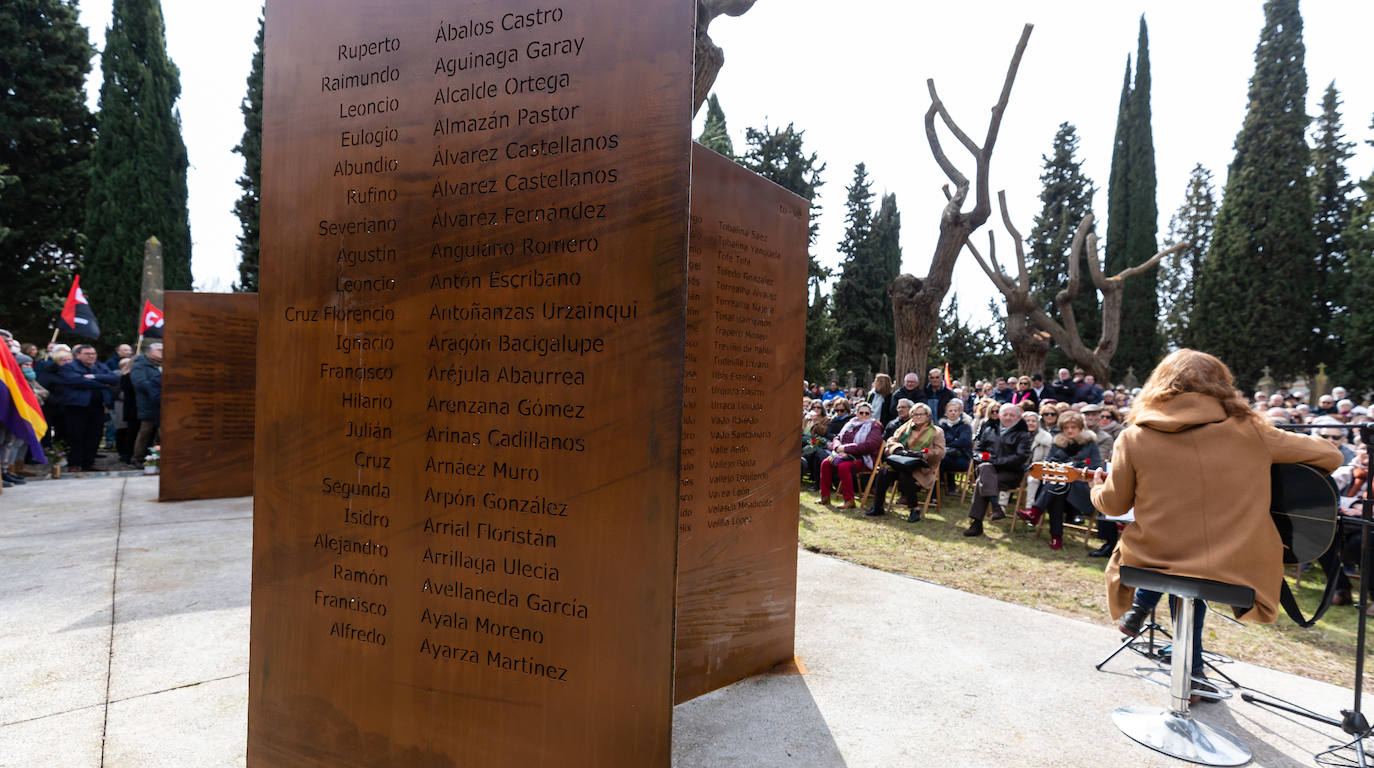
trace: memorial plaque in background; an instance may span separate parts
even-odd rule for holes
[[[694,4],[685,0],[584,0],[553,6],[408,0],[268,1],[266,19],[260,362],[247,762],[250,768],[312,766],[607,766],[670,765],[673,627],[686,257]]]
[[[258,295],[251,293],[222,294],[169,291],[165,294],[164,364],[162,382],[159,496],[160,501],[238,497],[253,495],[255,381],[258,346]]]
[[[685,701],[791,659],[794,641],[802,368],[804,349],[809,202],[701,146],[693,144],[693,159],[679,544],[678,609],[676,635],[676,701]]]

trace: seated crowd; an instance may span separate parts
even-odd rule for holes
[[[1086,469],[1104,468],[1111,460],[1113,444],[1123,430],[1135,393],[1122,386],[1100,386],[1091,375],[1062,368],[1048,385],[1040,373],[976,382],[967,388],[934,367],[923,381],[917,373],[907,373],[898,388],[887,374],[877,374],[868,390],[844,390],[833,380],[824,391],[819,384],[807,384],[803,393],[802,474],[822,505],[828,505],[837,486],[845,509],[857,508],[859,495],[868,500],[867,517],[886,515],[886,497],[893,486],[909,510],[907,522],[920,521],[918,496],[961,493],[971,499],[965,536],[982,536],[984,520],[1003,520],[1011,513],[1033,528],[1047,522],[1051,549],[1062,549],[1064,524],[1091,525],[1103,544],[1088,555],[1106,558],[1116,546],[1121,524],[1099,517],[1090,502],[1087,482],[1043,482],[1027,474],[1032,464],[1046,462]],[[1324,425],[1313,433],[1338,445],[1347,461],[1332,476],[1342,497],[1362,499],[1368,474],[1368,453],[1352,426],[1372,421],[1369,403],[1358,404],[1343,387],[1336,387],[1314,399],[1302,389],[1254,393],[1253,407],[1274,423]],[[1333,545],[1332,557],[1339,556],[1349,572],[1358,560],[1359,530],[1353,526]],[[1351,602],[1349,577],[1342,573],[1335,603]],[[1343,514],[1358,514],[1358,505],[1348,502]],[[1006,507],[1014,498],[1020,508],[1009,513]]]

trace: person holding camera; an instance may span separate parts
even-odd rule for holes
[[[992,509],[991,520],[1005,519],[1006,514],[999,500],[999,492],[1014,490],[1019,487],[1031,454],[1033,438],[1022,418],[1022,410],[1013,404],[1003,404],[998,411],[996,421],[990,420],[981,429],[975,448],[974,458],[977,463],[974,491],[969,512],[970,523],[962,535],[970,537],[983,535],[983,520],[990,505]]]
[[[930,407],[923,402],[912,405],[910,419],[897,429],[892,438],[884,446],[884,461],[874,482],[875,505],[864,513],[868,516],[881,516],[885,514],[884,501],[887,491],[894,479],[898,482],[899,491],[913,504],[907,522],[918,522],[921,514],[914,506],[918,487],[929,490],[938,479],[938,468],[946,452],[943,429],[933,424]]]

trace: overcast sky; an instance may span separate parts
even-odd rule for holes
[[[823,263],[838,264],[836,245],[843,236],[845,191],[857,162],[865,162],[877,193],[895,192],[902,215],[903,271],[924,275],[934,246],[946,180],[932,158],[921,121],[929,103],[924,80],[931,78],[959,126],[980,142],[1023,23],[1035,24],[993,155],[991,194],[1006,188],[1012,215],[1024,235],[1038,210],[1039,174],[1058,124],[1067,120],[1077,126],[1085,171],[1098,187],[1096,213],[1103,216],[1116,113],[1127,56],[1135,54],[1139,15],[1148,21],[1161,243],[1171,215],[1182,202],[1189,171],[1199,161],[1213,172],[1219,198],[1247,102],[1247,87],[1263,17],[1261,0],[1102,2],[1098,0],[987,0],[963,4],[905,0],[856,0],[843,4],[813,0],[760,0],[744,17],[716,19],[709,31],[727,57],[716,86],[737,152],[743,150],[745,128],[794,123],[827,167],[818,202],[823,208],[816,253]],[[163,0],[170,55],[181,70],[181,117],[191,165],[189,182],[194,281],[199,290],[226,291],[237,277],[239,221],[231,213],[243,161],[231,151],[244,130],[239,105],[244,96],[260,5],[250,0],[211,4],[200,0]],[[1368,84],[1368,31],[1374,28],[1374,2],[1307,0],[1302,4],[1310,115],[1319,115],[1322,92],[1333,79],[1342,96],[1345,135],[1359,143],[1350,174],[1360,179],[1374,170],[1374,151],[1368,146],[1374,91]],[[964,315],[981,319],[995,290],[967,253],[959,259],[954,285]],[[99,49],[110,17],[110,0],[81,0],[81,18]],[[946,133],[945,151],[967,175],[973,176],[972,158]],[[93,108],[101,82],[98,57],[88,86]],[[1003,254],[1012,247],[994,213]],[[700,134],[704,107],[692,133]],[[986,242],[985,229],[975,236],[980,246]]]

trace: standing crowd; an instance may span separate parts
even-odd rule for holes
[[[102,448],[117,455],[119,463],[128,468],[140,468],[149,448],[157,443],[160,419],[161,386],[163,345],[159,342],[147,344],[138,355],[129,344],[121,344],[107,361],[100,361],[94,346],[52,343],[41,353],[34,344],[17,341],[10,332],[0,329],[0,341],[7,346],[25,377],[23,385],[29,387],[39,402],[49,429],[42,442],[50,462],[62,462],[75,471],[93,471]],[[23,483],[35,474],[25,466],[35,462],[23,440],[0,427],[0,457],[5,487]]]

